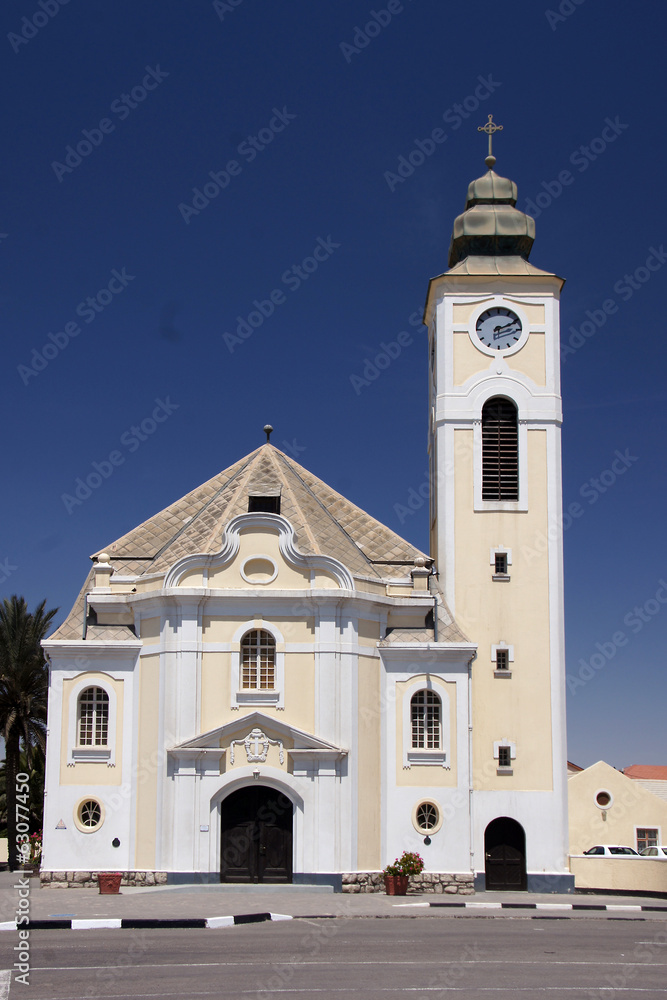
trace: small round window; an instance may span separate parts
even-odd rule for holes
[[[595,798],[596,805],[601,809],[607,809],[612,805],[613,801],[611,793],[604,789],[597,792]]]
[[[429,835],[438,832],[442,824],[442,814],[437,804],[432,801],[422,801],[416,805],[413,811],[412,821],[415,828],[421,834]]]
[[[103,821],[103,810],[101,805],[97,800],[91,799],[85,799],[79,803],[78,807],[75,814],[76,826],[83,832],[93,832],[101,826]]]

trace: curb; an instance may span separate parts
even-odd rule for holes
[[[468,902],[422,902],[414,903],[392,904],[396,907],[428,907],[468,909],[473,910],[531,909],[544,910],[574,911],[641,912],[663,912],[667,914],[667,906],[661,906],[630,904],[591,904],[569,903],[536,903],[472,901]]]
[[[205,918],[89,918],[55,919],[37,919],[21,924],[21,929],[26,931],[63,929],[75,930],[116,929],[217,929],[236,925],[274,921],[284,921],[294,919],[290,915],[268,912],[254,913]],[[0,922],[0,931],[17,931],[17,925],[15,921]]]

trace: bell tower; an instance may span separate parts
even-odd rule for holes
[[[528,262],[535,236],[535,221],[516,208],[517,184],[496,174],[491,136],[501,128],[490,119],[480,130],[488,134],[487,172],[469,185],[464,213],[455,219],[449,252],[449,270],[430,281],[424,319],[429,338],[430,545],[440,583],[452,614],[479,650],[471,669],[472,816],[475,872],[485,870],[485,835],[498,817],[509,817],[524,829],[528,884],[566,889],[572,883],[567,871],[566,746],[564,664],[559,299],[564,280]]]

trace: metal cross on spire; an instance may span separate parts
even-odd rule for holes
[[[495,164],[496,160],[492,153],[492,136],[497,131],[503,130],[503,126],[495,124],[493,121],[493,116],[489,113],[487,123],[483,126],[478,127],[478,131],[485,132],[488,136],[488,154],[485,160],[486,165],[490,168]]]

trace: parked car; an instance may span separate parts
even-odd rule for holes
[[[603,856],[607,857],[616,856],[639,856],[637,851],[628,846],[616,845],[596,845],[583,853],[587,856]]]
[[[646,847],[639,852],[641,856],[660,858],[667,861],[667,846],[658,845],[656,846]]]

